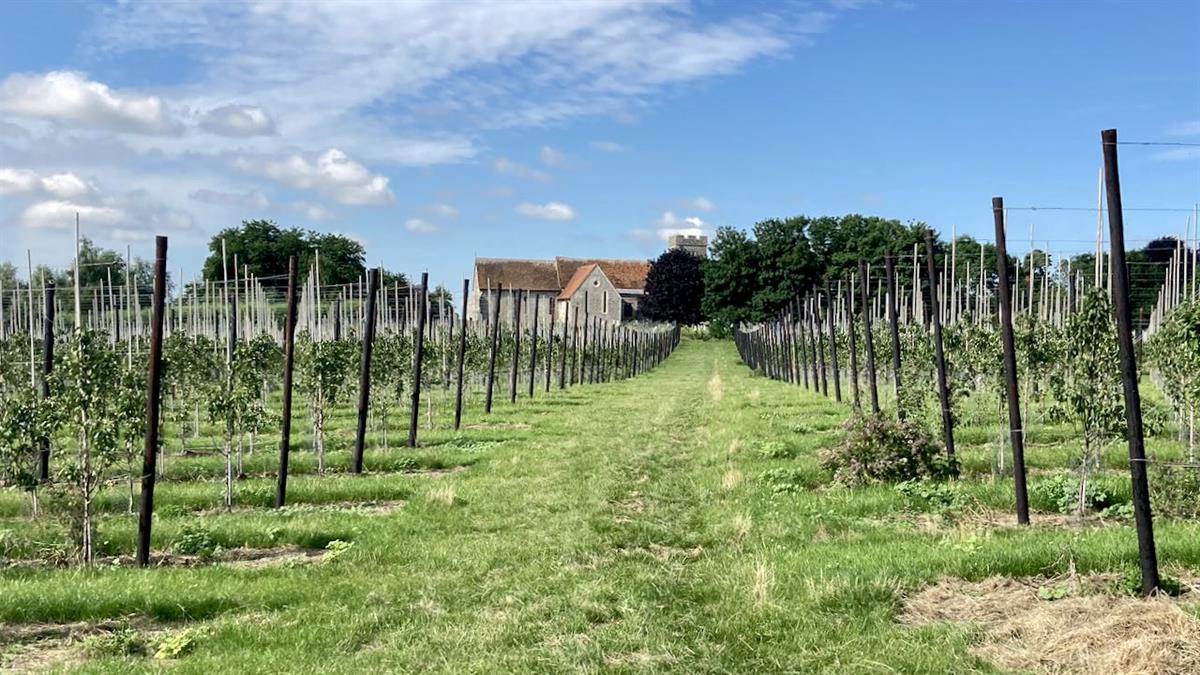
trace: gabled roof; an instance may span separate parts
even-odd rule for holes
[[[576,272],[582,267],[588,265],[597,265],[602,270],[614,287],[620,290],[644,290],[646,279],[650,266],[649,261],[635,260],[577,259],[572,258],[556,257],[555,262],[560,280],[573,278]]]
[[[483,291],[501,284],[507,289],[541,291],[557,291],[561,288],[555,261],[545,260],[529,260],[486,258],[477,258],[475,262],[476,280],[476,289]]]
[[[573,275],[558,297],[559,301],[566,301],[570,300],[583,284],[590,275],[593,270],[600,269],[596,263],[588,263],[577,268]],[[605,274],[601,268],[601,274]]]

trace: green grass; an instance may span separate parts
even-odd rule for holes
[[[894,619],[902,594],[943,576],[1061,574],[1072,561],[1081,570],[1123,570],[1136,563],[1135,534],[1128,524],[1075,530],[1048,528],[927,532],[895,516],[914,506],[892,488],[830,489],[814,455],[836,441],[849,407],[748,372],[729,342],[686,341],[665,364],[636,380],[581,388],[499,406],[489,422],[527,424],[529,429],[486,428],[428,435],[428,445],[415,455],[402,449],[372,455],[376,466],[405,468],[404,456],[424,467],[470,466],[438,477],[403,474],[299,476],[293,481],[292,504],[401,499],[406,506],[384,515],[299,508],[277,514],[264,507],[200,514],[220,501],[220,462],[207,458],[180,459],[160,491],[155,547],[166,547],[185,526],[201,523],[225,546],[291,543],[318,548],[334,538],[354,543],[350,551],[326,564],[256,569],[11,569],[0,572],[0,622],[97,620],[137,615],[199,630],[194,647],[174,663],[174,672],[874,672],[996,672],[968,653],[973,633],[960,627],[901,628]],[[960,451],[969,475],[956,487],[965,497],[996,509],[1012,510],[1011,480],[989,477],[995,430],[967,428]],[[1200,532],[1194,523],[1158,522],[1161,560],[1174,565],[1200,565]],[[0,494],[0,526],[33,547],[54,537],[51,527],[30,524],[21,511],[22,495]],[[135,524],[117,495],[108,495],[100,537],[111,551],[131,550]],[[1031,466],[1065,467],[1071,436],[1058,430],[1031,442]],[[76,667],[83,672],[150,672],[163,665],[143,657],[100,657]],[[265,507],[272,479],[250,478],[238,484],[239,504]],[[272,449],[254,459],[268,472]],[[351,427],[334,429],[344,445]]]

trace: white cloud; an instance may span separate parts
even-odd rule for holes
[[[241,171],[266,177],[293,188],[314,191],[342,204],[355,206],[392,204],[396,198],[389,187],[389,178],[371,173],[366,167],[350,158],[342,151],[333,147],[312,160],[295,153],[284,157],[255,157],[239,156],[234,159],[233,166]]]
[[[543,220],[563,222],[576,219],[576,212],[567,204],[552,201],[544,204],[522,203],[516,207],[516,212],[525,217]]]
[[[74,228],[76,215],[90,226],[114,226],[126,221],[127,215],[120,209],[114,207],[89,205],[61,200],[52,200],[32,203],[21,213],[20,220],[23,226],[34,228],[65,229]]]
[[[241,209],[256,210],[265,209],[270,206],[270,201],[264,193],[258,190],[251,190],[245,193],[226,192],[208,189],[200,189],[190,193],[189,198],[195,201],[220,206],[227,206]]]
[[[549,146],[543,146],[540,151],[539,155],[542,162],[548,166],[555,167],[565,167],[568,163],[568,159],[563,153]]]
[[[0,110],[26,117],[45,119],[61,123],[72,123],[86,127],[138,134],[167,135],[180,133],[183,127],[170,113],[160,97],[117,92],[102,83],[89,80],[81,73],[66,71],[52,71],[43,75],[29,74],[14,74],[0,82]]]
[[[521,179],[544,183],[548,183],[552,181],[552,177],[543,172],[502,157],[495,160],[494,165],[495,172],[505,175],[513,176]]]
[[[695,198],[684,201],[684,205],[689,209],[705,213],[709,213],[716,210],[716,205],[710,200],[704,197],[695,197]]]
[[[711,229],[710,224],[695,216],[681,218],[671,211],[665,211],[655,222],[656,228],[655,233],[660,240],[667,240],[671,235],[678,234],[696,236],[707,235]],[[645,235],[646,230],[634,230]]]
[[[266,135],[272,135],[276,132],[274,119],[264,109],[254,106],[226,105],[208,111],[200,117],[199,126],[205,130],[218,135],[234,137],[246,137]]]
[[[193,49],[203,55],[203,82],[196,83],[196,97],[207,102],[251,99],[284,115],[285,126],[317,134],[371,118],[381,103],[402,102],[405,123],[428,119],[484,127],[548,124],[582,116],[626,117],[672,87],[735,71],[757,59],[783,55],[789,48],[829,29],[834,13],[798,5],[722,12],[718,17],[692,11],[688,1],[603,0],[562,3],[469,2],[341,3],[198,0],[186,3],[119,3],[102,11],[95,34],[102,47],[114,51]],[[364,156],[365,148],[339,140],[327,142]],[[362,131],[358,139],[368,144],[372,137]]]
[[[440,228],[435,224],[421,218],[413,217],[405,221],[404,226],[408,231],[420,234],[430,234],[439,232]]]
[[[292,204],[291,209],[301,214],[308,220],[318,222],[324,222],[334,220],[337,218],[336,214],[323,206],[315,203],[299,201]]]
[[[594,141],[590,144],[593,149],[600,151],[613,153],[616,152],[622,152],[628,150],[628,147],[612,141]]]
[[[31,170],[0,167],[0,194],[33,194],[38,193],[64,199],[79,198],[93,193],[96,189],[89,182],[72,173],[64,173],[42,176]]]
[[[76,214],[85,233],[96,228],[113,239],[120,240],[142,239],[151,234],[167,234],[195,229],[195,220],[190,214],[174,209],[151,197],[146,191],[138,190],[123,194],[98,197],[92,201],[74,200],[47,200],[35,202],[24,209],[18,219],[22,226],[33,229],[66,230],[74,227]]]
[[[455,218],[459,216],[459,211],[455,206],[442,203],[435,203],[426,206],[424,210],[429,214],[436,217],[447,218]]]

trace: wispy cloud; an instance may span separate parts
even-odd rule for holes
[[[264,109],[254,106],[232,105],[225,105],[209,111],[201,117],[199,123],[202,128],[212,133],[224,136],[237,137],[248,137],[274,134],[276,130],[273,118]]]
[[[628,151],[628,147],[619,143],[611,141],[591,141],[590,146],[594,149],[603,152],[607,152],[611,153]]]
[[[270,206],[270,201],[264,193],[258,190],[253,190],[243,193],[230,192],[208,189],[198,189],[189,194],[190,199],[198,202],[221,206],[226,206],[250,210],[261,210]]]
[[[443,203],[433,203],[424,207],[424,211],[429,215],[442,218],[456,218],[459,214],[459,209],[452,205]]]
[[[576,216],[574,209],[567,204],[552,201],[544,204],[522,203],[516,207],[516,212],[521,215],[530,218],[549,221],[562,222],[574,220]]]
[[[440,228],[435,224],[422,218],[413,217],[405,221],[404,226],[408,231],[419,234],[431,234],[439,232]]]
[[[555,167],[563,167],[567,166],[568,162],[566,155],[550,146],[543,146],[540,151],[539,156],[542,162],[548,166]]]
[[[552,177],[544,172],[508,159],[503,157],[494,160],[493,166],[496,172],[500,174],[516,177],[521,179],[544,183],[548,183],[552,182]]]

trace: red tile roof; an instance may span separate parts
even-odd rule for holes
[[[507,289],[542,291],[558,291],[561,287],[558,281],[558,272],[554,261],[483,258],[477,258],[475,266],[476,276],[476,289],[485,290],[501,284]]]
[[[556,257],[555,262],[558,269],[559,279],[571,279],[580,267],[591,264],[598,265],[616,288],[620,290],[643,290],[650,265],[649,261],[634,260],[577,259],[561,257]]]
[[[533,260],[490,258],[477,258],[475,262],[475,282],[477,290],[484,291],[501,283],[506,288],[521,290],[558,292],[568,287],[581,269],[590,266],[598,266],[617,290],[643,290],[650,265],[649,261],[629,260],[583,259],[557,257],[553,260]]]
[[[591,273],[598,266],[594,263],[590,263],[578,267],[558,298],[558,300],[563,301],[570,300],[575,293]]]

